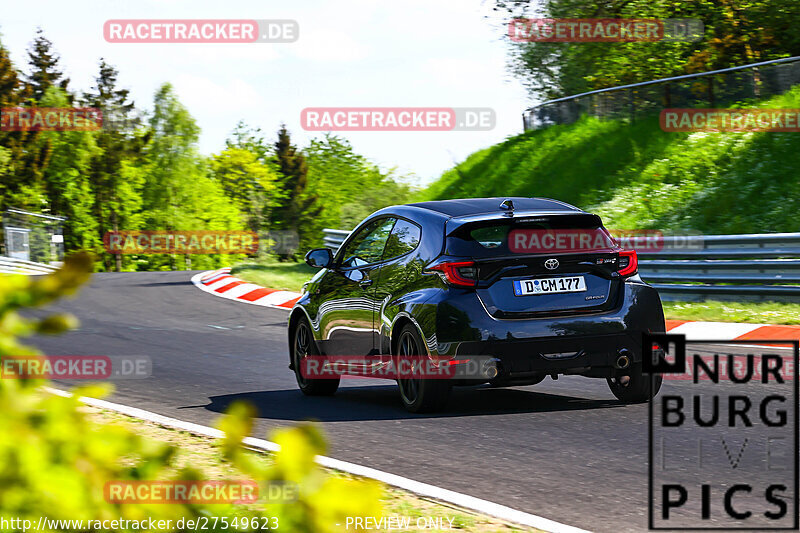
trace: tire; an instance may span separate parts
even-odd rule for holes
[[[338,376],[331,379],[309,379],[302,376],[301,369],[301,362],[303,357],[307,355],[319,355],[310,326],[304,316],[298,322],[294,330],[292,346],[292,361],[297,382],[300,389],[305,395],[312,396],[328,396],[332,395],[337,391],[340,381]]]
[[[409,379],[398,379],[401,399],[406,410],[413,413],[423,413],[440,411],[446,406],[453,385],[446,379],[429,379],[411,378]],[[415,327],[408,323],[400,332],[396,345],[396,356],[398,360],[403,357],[414,356],[424,356],[425,352],[422,348],[423,342]]]
[[[640,362],[631,366],[630,373],[626,375],[612,378],[607,378],[608,386],[616,398],[625,403],[641,403],[649,401],[659,392],[664,377],[658,373],[651,384],[651,375],[642,373],[642,366]],[[622,378],[630,378],[626,380]]]

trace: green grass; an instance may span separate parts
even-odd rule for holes
[[[663,302],[664,312],[667,319],[702,321],[736,322],[770,324],[800,324],[800,304],[773,302],[756,302],[750,303],[713,301],[709,300],[704,302]]]
[[[241,279],[269,288],[300,292],[303,284],[311,278],[319,270],[308,266],[303,262],[298,263],[292,262],[280,262],[276,260],[267,260],[259,263],[245,263],[234,266],[231,270],[231,274]]]
[[[669,231],[692,230],[710,234],[800,231],[800,191],[800,136],[796,133],[678,133],[661,131],[657,115],[630,123],[619,120],[602,120],[586,117],[573,124],[556,126],[511,137],[501,143],[474,153],[419,194],[418,200],[510,195],[551,197],[568,202],[601,215],[607,227],[621,229],[649,228]],[[800,108],[800,90],[799,86],[789,92],[749,107],[782,108]]]

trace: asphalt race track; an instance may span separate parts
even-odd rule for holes
[[[47,309],[73,312],[82,322],[79,330],[57,337],[38,337],[32,342],[49,355],[147,355],[153,359],[153,376],[146,380],[118,381],[111,401],[210,426],[233,400],[249,400],[258,408],[259,416],[254,436],[265,438],[270,430],[312,418],[319,421],[332,442],[328,455],[479,497],[564,523],[596,531],[638,531],[647,530],[648,405],[623,406],[615,400],[604,381],[577,377],[544,380],[540,385],[510,389],[455,389],[447,414],[415,415],[404,412],[394,383],[348,379],[334,398],[304,398],[287,366],[286,311],[249,305],[211,296],[190,284],[191,272],[98,273],[79,296]],[[55,384],[66,389],[77,382]],[[671,381],[661,391],[677,386]]]

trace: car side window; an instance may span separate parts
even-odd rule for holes
[[[388,238],[384,253],[384,260],[386,260],[401,256],[414,250],[419,245],[421,233],[420,227],[413,223],[402,219],[398,219]]]
[[[386,244],[392,229],[396,222],[396,218],[380,218],[370,223],[360,230],[356,235],[346,246],[341,256],[342,257],[341,266],[346,268],[360,266],[380,261]]]

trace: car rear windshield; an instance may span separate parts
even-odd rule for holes
[[[525,217],[515,218],[505,217],[463,223],[449,231],[446,242],[446,253],[453,256],[488,257],[511,256],[519,254],[548,254],[611,251],[618,250],[618,245],[601,223],[599,216],[588,214],[571,214],[536,217]]]

